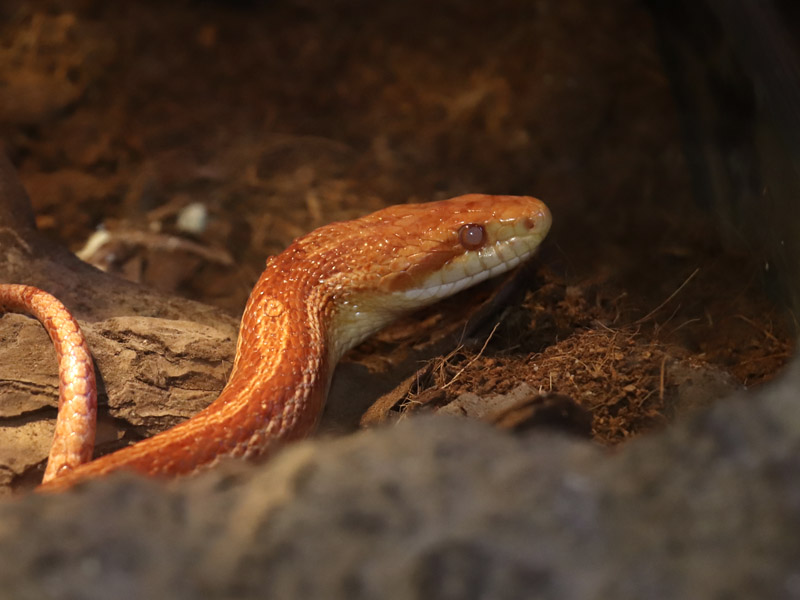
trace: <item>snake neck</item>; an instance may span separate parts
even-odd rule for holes
[[[287,271],[278,260],[273,258],[252,292],[242,320],[234,365],[228,383],[214,402],[195,416],[169,430],[78,467],[43,485],[41,489],[54,491],[67,488],[77,482],[119,470],[128,470],[164,477],[187,474],[212,465],[223,457],[262,457],[286,442],[304,437],[315,428],[323,407],[336,357],[329,347],[327,330],[332,313],[332,304],[312,272]]]
[[[329,341],[333,305],[313,270],[301,270],[292,266],[300,263],[297,259],[271,260],[251,293],[241,323],[234,366],[228,383],[218,399],[206,410],[219,413],[240,412],[257,416],[250,423],[250,428],[272,439],[289,440],[304,437],[315,427],[324,402],[337,356],[331,349]],[[258,439],[252,439],[244,455],[258,454],[261,445]]]
[[[173,446],[167,456],[180,452],[197,466],[215,461],[217,456],[241,456],[249,458],[264,455],[277,445],[307,436],[315,427],[323,408],[333,369],[328,342],[328,329],[332,308],[313,270],[301,270],[292,265],[302,264],[296,257],[283,256],[271,259],[251,293],[241,322],[234,365],[228,383],[214,402],[187,422],[151,439],[163,437]]]

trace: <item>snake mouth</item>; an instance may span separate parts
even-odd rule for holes
[[[530,258],[536,251],[548,232],[551,224],[551,216],[545,207],[533,218],[529,217],[485,224],[488,242],[479,249],[463,249],[446,262],[438,269],[427,276],[417,285],[395,293],[401,296],[404,300],[421,305],[431,303],[456,293],[483,281],[509,271]]]

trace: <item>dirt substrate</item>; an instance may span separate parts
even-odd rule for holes
[[[580,1],[474,3],[281,1],[268,3],[35,1],[10,1],[0,8],[0,130],[36,209],[39,228],[94,263],[137,281],[239,313],[267,255],[281,251],[293,238],[325,222],[350,218],[393,203],[442,198],[468,192],[521,193],[542,197],[553,211],[555,227],[534,265],[517,275],[492,304],[497,284],[471,292],[401,322],[345,357],[382,374],[451,336],[440,357],[414,365],[415,374],[365,412],[364,425],[395,419],[413,411],[442,410],[484,418],[505,427],[553,426],[612,445],[663,426],[683,412],[716,401],[736,389],[759,385],[776,376],[791,354],[794,321],[763,288],[766,266],[755,249],[744,247],[730,230],[720,231],[715,216],[697,208],[684,162],[675,109],[657,54],[649,16],[635,1],[615,0],[602,6]],[[481,320],[466,327],[466,315],[486,301]]]

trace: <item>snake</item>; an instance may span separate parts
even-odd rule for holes
[[[288,443],[313,433],[322,413],[334,368],[343,354],[400,316],[514,268],[532,257],[552,226],[549,208],[535,197],[471,194],[432,202],[394,205],[357,219],[327,224],[295,240],[280,254],[270,257],[249,297],[241,321],[232,370],[224,389],[208,407],[172,428],[93,460],[97,402],[94,370],[89,349],[77,322],[57,299],[36,287],[14,284],[0,284],[0,311],[28,313],[42,322],[55,345],[59,361],[59,402],[54,437],[40,491],[60,491],[116,471],[132,471],[152,478],[171,478],[210,468],[225,457],[262,458]]]

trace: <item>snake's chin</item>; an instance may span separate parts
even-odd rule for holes
[[[455,294],[486,280],[511,270],[528,260],[535,252],[538,247],[538,243],[531,246],[520,243],[509,244],[502,252],[496,251],[493,247],[491,252],[478,252],[468,257],[467,262],[480,264],[482,268],[471,273],[465,273],[460,277],[451,281],[447,281],[448,277],[452,278],[453,271],[458,272],[463,271],[463,266],[459,264],[449,265],[429,277],[422,286],[396,293],[399,296],[412,304],[411,309],[431,303]],[[509,252],[519,252],[514,254],[509,256]]]

